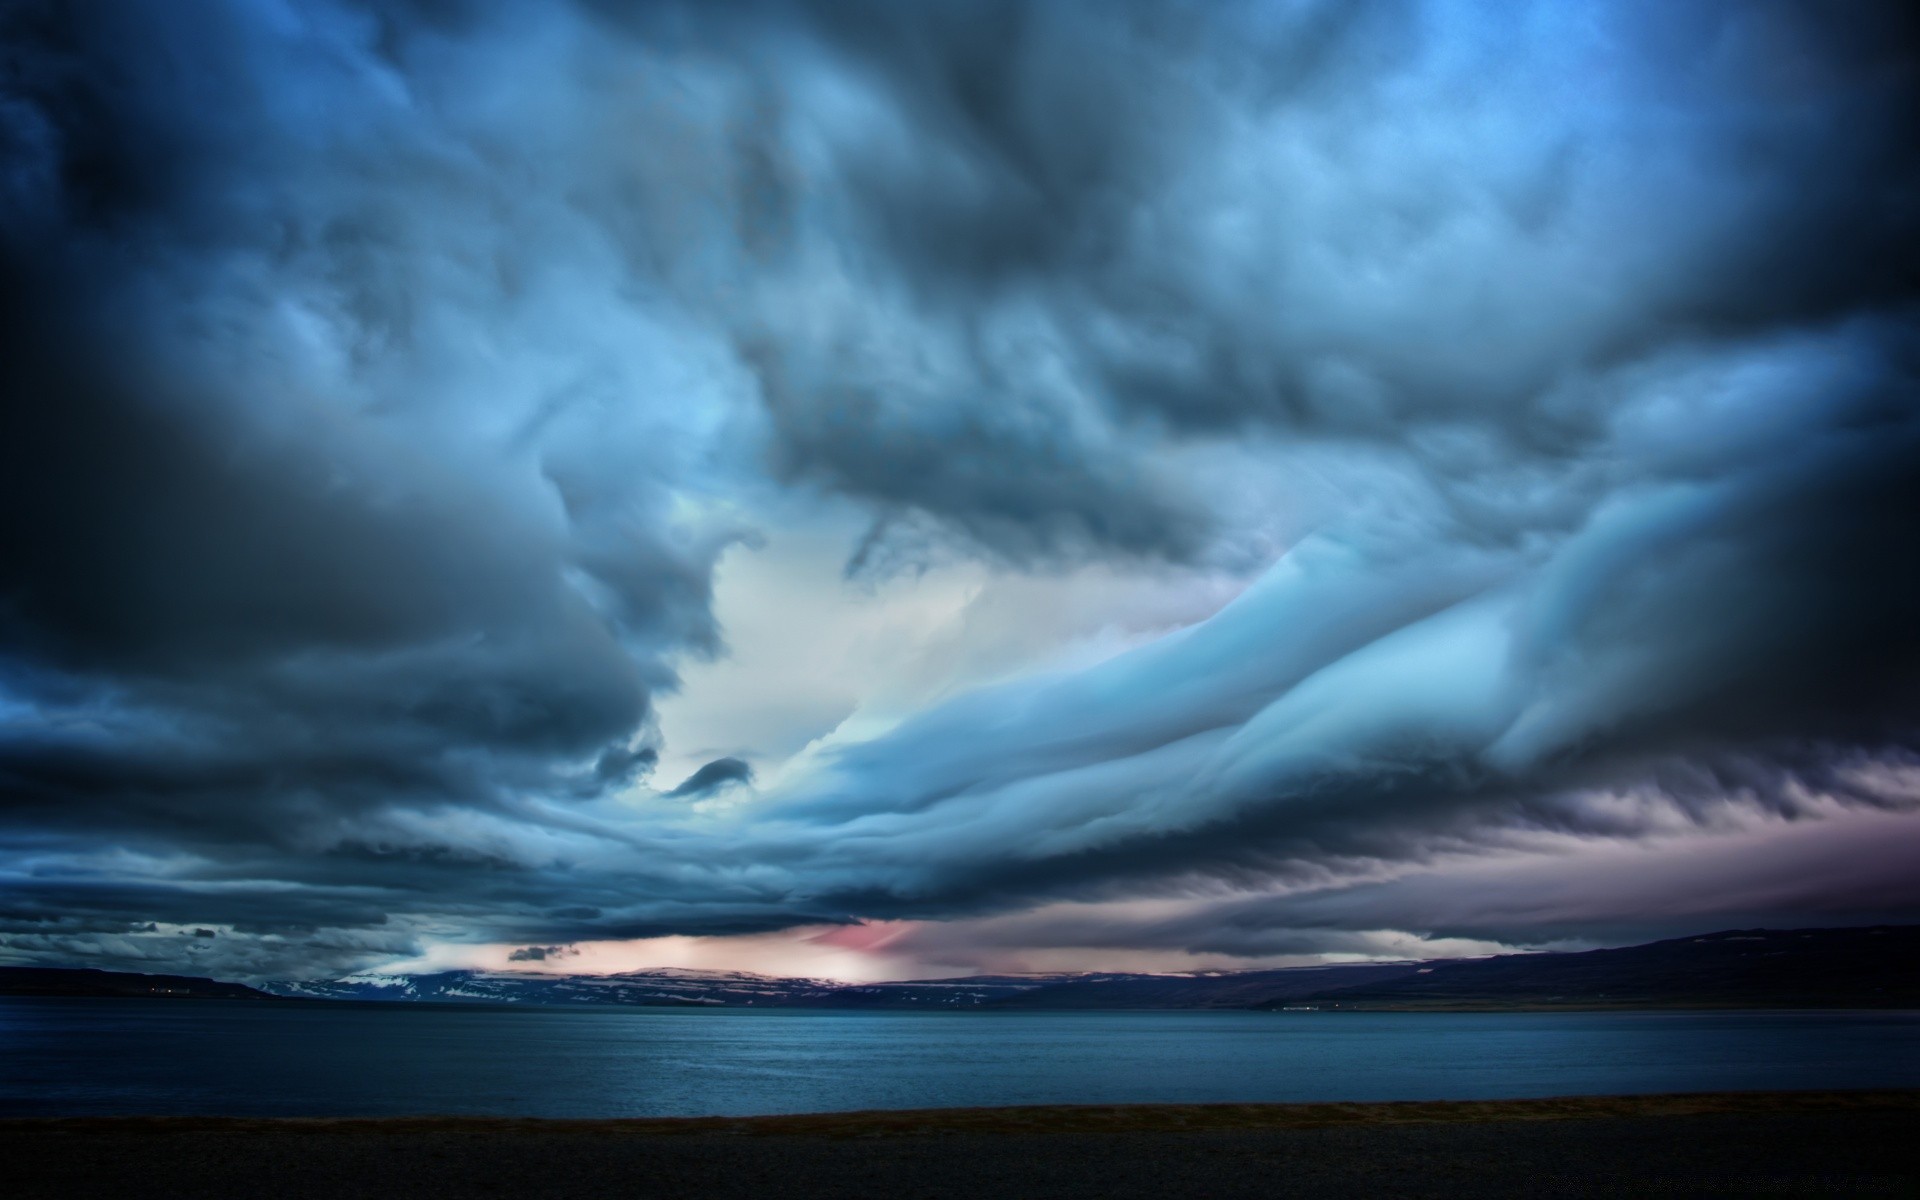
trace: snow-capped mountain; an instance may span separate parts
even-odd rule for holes
[[[620,1004],[625,1005],[907,1007],[972,1008],[1046,985],[1083,978],[1077,975],[985,976],[961,979],[855,984],[818,979],[773,977],[749,972],[656,968],[609,975],[572,975],[526,972],[458,970],[420,974],[358,974],[335,980],[286,981],[268,984],[265,989],[280,996],[331,999],[549,1004]]]
[[[279,996],[330,999],[559,1005],[590,1004],[720,1007],[802,1007],[964,1009],[993,1007],[1136,1007],[1241,1006],[1274,994],[1291,994],[1292,985],[1328,986],[1331,975],[1353,974],[1353,983],[1381,972],[1412,969],[1368,966],[1238,973],[1205,972],[1152,974],[1087,972],[1020,975],[986,975],[961,978],[848,984],[824,979],[771,977],[750,972],[656,968],[602,976],[522,972],[458,970],[421,974],[358,974],[335,980],[295,981],[266,984],[265,989]]]
[[[661,968],[610,975],[566,975],[545,973],[461,970],[405,975],[361,974],[334,980],[271,983],[266,989],[278,995],[333,999],[554,1004],[621,1004],[718,1006],[769,1003],[790,1004],[809,995],[832,991],[837,985],[825,980],[777,978],[746,972]]]

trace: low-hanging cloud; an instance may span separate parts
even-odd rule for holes
[[[373,3],[121,2],[77,11],[50,1],[9,10],[0,156],[0,938],[16,956],[197,962],[246,975],[347,968],[449,937],[525,944],[956,913],[1414,862],[1530,829],[1614,838],[1740,809],[1806,816],[1830,801],[1898,810],[1914,801],[1920,347],[1915,335],[1914,19],[1899,5],[1528,6],[1498,16],[1442,5]],[[656,793],[657,706],[686,656],[725,653],[711,610],[714,563],[765,515],[824,496],[858,505],[871,523],[849,570],[909,569],[928,541],[1018,570],[1168,561],[1242,572],[1285,551],[1213,619],[1096,666],[961,695],[746,795],[737,756]]]
[[[551,946],[525,946],[514,949],[507,956],[509,962],[540,962],[555,961],[579,955],[576,947],[553,945]]]

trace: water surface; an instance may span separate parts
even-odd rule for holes
[[[277,1005],[242,1002],[0,998],[0,1115],[158,1114],[313,1115],[487,1114],[553,1117],[735,1115],[864,1109],[1062,1103],[1475,1099],[1673,1091],[1920,1086],[1920,1012],[1656,1012],[1624,1013],[884,1012],[611,1008],[500,1009],[402,1005]]]

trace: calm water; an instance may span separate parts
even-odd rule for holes
[[[1920,1086],[1920,1013],[1551,1013],[1467,1014],[1168,1012],[1100,1013],[951,1013],[633,1009],[471,1009],[407,1006],[268,1006],[243,1003],[0,999],[0,1114],[201,1113],[292,1115],[447,1113],[559,1116],[736,1114],[1037,1103],[1357,1100],[1514,1097],[1687,1090]]]

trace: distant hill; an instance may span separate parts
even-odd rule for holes
[[[1077,973],[1028,975],[982,975],[961,978],[834,985],[832,991],[799,999],[797,1003],[806,1007],[961,1009],[1002,1006],[1051,986],[1091,978],[1120,980],[1134,977],[1125,975],[1089,976]]]
[[[1386,981],[1414,974],[1423,964],[1409,962],[1349,964],[1239,972],[1214,972],[1187,974],[1087,976],[1034,987],[995,1000],[992,1007],[1031,1009],[1130,1009],[1245,1008],[1288,1003],[1336,989]]]
[[[194,977],[132,973],[74,968],[0,967],[0,996],[131,997],[202,999],[273,999],[268,993],[244,985]]]
[[[1920,1007],[1920,926],[1881,927],[1791,931],[1739,930],[1591,952],[1508,955],[1481,959],[1432,962],[1393,977],[1314,993],[1310,1002],[1329,1009],[1406,1009],[1732,1007]],[[1258,1007],[1282,1007],[1284,1002],[1274,997]]]

